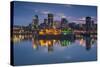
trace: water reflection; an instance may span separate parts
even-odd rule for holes
[[[73,37],[75,36],[68,37],[66,36],[62,38],[58,39],[56,38],[52,39],[48,39],[44,38],[46,39],[42,38],[37,37],[39,38],[35,38],[31,36],[18,36],[13,39],[14,44],[15,43],[20,42],[26,40],[31,40],[32,42],[32,46],[34,50],[39,50],[39,46],[44,47],[46,47],[48,52],[50,52],[54,51],[54,45],[57,45],[61,47],[67,47],[71,45],[75,45],[71,43],[75,43],[75,41],[78,41],[79,44],[76,45],[82,45],[80,46],[85,47],[85,48],[88,52],[91,48],[91,44],[92,45],[96,42],[96,38],[95,37],[91,37],[90,35],[88,36],[81,37],[83,36],[79,37]]]
[[[19,38],[18,36],[15,42],[13,40],[14,44],[14,61],[15,65],[33,64],[38,64],[51,63],[60,62],[58,63],[66,62],[83,61],[96,60],[97,54],[96,55],[97,50],[96,52],[97,46],[96,48],[97,43],[97,39],[95,37],[87,36],[81,37],[83,36],[78,37],[80,36],[76,37],[75,35],[75,37],[73,36],[69,37],[71,36],[63,36],[63,38],[61,37],[60,39],[59,37],[55,38],[53,37],[52,39],[48,38],[48,35],[47,38],[41,38],[43,37],[35,38],[33,36],[31,37],[22,36],[22,37],[20,36]]]
[[[86,50],[90,50],[91,48],[91,46],[94,42],[95,44],[95,39],[88,37],[84,39],[86,39]]]

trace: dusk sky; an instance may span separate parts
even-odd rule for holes
[[[95,6],[83,6],[75,5],[61,4],[53,4],[41,3],[27,2],[20,2],[16,1],[15,3],[14,1],[14,16],[13,14],[14,18],[14,25],[27,25],[32,22],[32,17],[33,19],[34,15],[38,15],[39,19],[39,23],[42,23],[45,17],[46,18],[47,18],[47,14],[50,13],[54,14],[54,20],[56,20],[61,21],[61,17],[65,17],[69,22],[84,23],[85,17],[87,16],[91,16],[95,21],[96,23],[97,13],[97,7]]]

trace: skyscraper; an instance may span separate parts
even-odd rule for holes
[[[91,17],[86,17],[86,31],[92,30],[91,29]]]
[[[32,28],[36,29],[37,27],[38,29],[39,18],[38,20],[38,15],[35,15],[33,18],[32,24]]]
[[[45,28],[48,28],[48,20],[46,19],[44,19],[44,22]]]
[[[67,22],[66,18],[61,18],[61,28],[63,28],[67,27],[67,26],[68,20]]]
[[[95,25],[94,27],[95,23],[94,25],[94,20],[92,20],[91,23],[91,29],[94,30],[95,30]]]
[[[34,24],[38,24],[39,22],[38,15],[35,15],[33,18],[33,20]]]
[[[48,24],[48,23],[47,19],[44,19],[44,22],[47,26]]]
[[[53,21],[53,14],[48,14],[48,24],[51,28],[52,27],[54,22]]]

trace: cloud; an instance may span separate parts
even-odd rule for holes
[[[36,10],[34,10],[35,13],[36,11],[36,13],[40,11]]]
[[[85,17],[82,17],[77,20],[79,21],[85,21]]]
[[[95,20],[93,21],[97,22],[97,17],[92,16],[91,18],[93,19],[91,20]]]
[[[44,11],[39,12],[42,14],[47,14],[52,12],[46,10]]]
[[[81,18],[77,18],[71,22],[83,23],[86,23],[86,17],[79,17]],[[96,22],[97,24],[97,18],[96,17],[92,17],[91,15],[91,17],[95,24]]]
[[[82,17],[77,19],[80,21],[85,21],[86,19],[86,17]],[[97,21],[97,18],[93,16],[91,16],[91,20]]]
[[[39,13],[45,15],[49,14],[50,13],[54,14],[55,19],[56,17],[59,18],[57,17],[62,18],[69,18],[71,17],[67,16],[63,13],[56,12],[52,12],[47,10],[34,10],[34,12]]]
[[[63,18],[67,18],[66,17],[63,13],[56,13],[56,16]]]
[[[46,14],[50,13],[54,14],[54,19],[57,20],[61,20],[61,18],[65,18],[70,22],[83,23],[85,23],[86,17],[79,17],[79,18],[72,16],[68,16],[65,14],[61,12],[53,12],[46,10],[34,10],[34,12],[39,13],[44,15],[48,15]],[[93,16],[91,16],[92,20],[94,20],[94,23],[97,23],[97,18]],[[66,6],[73,6],[71,5],[63,5]]]
[[[33,11],[37,13],[44,14],[44,15],[52,12],[49,12],[51,11],[46,10],[35,10]]]
[[[71,16],[67,16],[63,13],[56,13],[56,17],[57,16],[61,18],[65,18],[68,19],[73,18]]]
[[[76,18],[73,20],[71,21],[73,22],[80,23],[84,24],[82,23],[85,23],[85,17],[79,17],[81,18]]]

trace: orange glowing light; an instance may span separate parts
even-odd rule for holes
[[[40,45],[42,46],[46,46],[47,43],[43,40],[39,40]]]
[[[50,40],[39,40],[40,45],[43,46],[48,46],[52,45],[52,41]]]
[[[50,35],[57,35],[61,34],[61,30],[55,29],[43,29],[41,30],[40,30],[39,34],[42,35],[47,35],[45,34]]]
[[[48,41],[49,46],[51,43],[51,41]]]
[[[79,45],[85,46],[85,40],[81,39],[79,43],[81,44]]]

